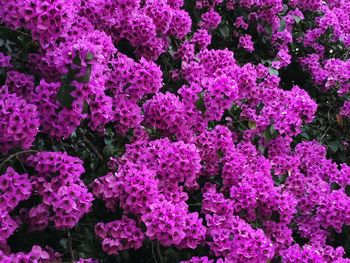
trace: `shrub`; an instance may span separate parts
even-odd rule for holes
[[[301,262],[350,262],[350,167],[350,121],[350,2],[343,0],[260,0],[72,0],[0,0],[0,262],[202,262],[220,263]]]

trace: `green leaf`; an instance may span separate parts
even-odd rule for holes
[[[280,32],[285,30],[286,28],[286,22],[284,18],[283,17],[280,21],[280,26],[278,30]]]
[[[61,86],[57,94],[56,98],[60,103],[62,106],[70,109],[72,106],[73,101],[74,99],[71,94],[71,92],[75,90],[75,87],[70,85],[64,85],[62,86]]]
[[[267,34],[271,37],[272,35],[272,28],[269,24],[268,26],[265,26],[265,30]]]
[[[274,176],[274,181],[276,186],[278,186],[285,183],[288,176],[285,174],[278,176]]]
[[[269,72],[271,75],[275,75],[278,76],[279,75],[279,71],[277,69],[271,67],[269,68]]]
[[[4,45],[8,52],[8,53],[12,53],[12,49],[9,43],[10,43],[10,41],[6,41]]]
[[[328,146],[330,150],[334,153],[337,152],[337,151],[339,147],[339,143],[338,141],[335,141],[331,142]]]
[[[266,147],[264,145],[260,144],[258,144],[258,150],[262,153],[260,154],[264,154]]]
[[[198,94],[199,99],[196,102],[196,109],[202,112],[203,114],[206,110],[206,108],[204,102],[204,96],[202,95],[204,95],[202,92]]]
[[[303,132],[302,131],[301,136],[307,140],[310,140],[310,136],[305,132]]]
[[[90,52],[86,55],[85,61],[92,61],[94,58],[93,54]]]
[[[78,54],[74,57],[73,62],[75,65],[81,66],[81,61],[79,55],[79,53],[76,53]]]
[[[283,11],[281,12],[286,13],[288,11],[289,7],[285,4],[283,6]]]
[[[271,134],[273,138],[276,138],[279,134],[279,132],[275,129],[273,125],[271,125],[269,129]]]
[[[83,83],[88,83],[90,80],[92,66],[90,65],[89,64],[84,75],[80,77],[76,78],[77,81]]]
[[[263,134],[264,138],[268,140],[271,140],[276,138],[279,134],[279,132],[275,129],[273,125],[269,125],[266,129],[264,133]]]
[[[236,103],[235,105],[234,102],[229,110],[232,114],[233,113],[241,109],[240,108]]]
[[[227,39],[229,36],[229,27],[226,25],[219,28],[220,35],[223,37],[221,38]]]
[[[115,142],[115,138],[108,137],[104,137],[104,142],[106,145],[110,145],[114,143]]]
[[[89,112],[89,106],[87,102],[85,101],[84,101],[82,113],[84,114]]]
[[[297,48],[297,46],[295,42],[291,42],[293,43],[290,43],[290,46],[293,51]]]
[[[251,129],[256,129],[256,122],[254,121],[248,121],[248,127]]]
[[[62,247],[66,250],[68,250],[69,242],[70,241],[66,238],[62,238],[61,237],[60,242],[61,247]]]
[[[300,23],[301,19],[302,20],[299,16],[293,15],[293,17],[294,19],[297,24]]]

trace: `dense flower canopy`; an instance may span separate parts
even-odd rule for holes
[[[321,262],[350,263],[350,64],[350,2],[345,0],[49,0],[0,0],[0,262],[155,262],[214,263]]]

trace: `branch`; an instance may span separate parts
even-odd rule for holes
[[[103,161],[103,157],[102,156],[98,151],[90,140],[86,137],[84,133],[78,130],[79,134],[81,135],[84,142],[93,153],[98,157],[100,161]]]
[[[68,231],[67,235],[68,233],[69,245],[69,252],[72,260],[76,259],[74,257],[74,252],[72,246],[72,241],[70,231],[69,229]]]
[[[159,241],[157,241],[157,251],[158,257],[160,261],[160,263],[161,263],[165,262],[163,260],[163,258],[161,254],[160,248]]]
[[[26,32],[15,29],[12,29],[8,27],[4,26],[1,26],[0,24],[0,28],[6,29],[10,31],[14,31],[27,36],[30,37],[32,37],[31,34],[30,34]]]
[[[241,126],[247,130],[249,130],[249,128],[247,127],[238,119],[231,113],[232,112],[228,110],[230,116],[236,120]]]
[[[157,259],[154,253],[154,244],[152,241],[151,244],[152,255],[155,263],[159,263],[157,261]]]
[[[4,164],[11,160],[13,158],[17,158],[19,155],[29,153],[36,153],[40,151],[37,150],[25,150],[27,151],[22,151],[15,153],[11,155],[0,163],[0,168],[2,168]]]

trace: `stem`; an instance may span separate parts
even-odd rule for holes
[[[155,243],[151,242],[151,247],[153,259],[154,259],[155,263],[159,263],[157,261],[157,259],[154,253],[154,244]]]
[[[69,252],[72,260],[74,261],[75,257],[74,259],[74,252],[72,248],[72,241],[71,237],[70,230],[68,230],[69,247]]]
[[[323,135],[322,136],[320,140],[321,144],[322,143],[324,138],[327,134],[330,128],[331,124],[327,127],[327,128]]]
[[[161,263],[165,262],[163,260],[163,258],[161,254],[160,248],[159,241],[157,241],[157,254],[160,261]]]
[[[332,108],[331,107],[328,109],[327,116],[329,124],[329,125],[324,133],[321,138],[320,141],[322,143],[324,138],[327,134],[332,125],[332,121],[330,117],[330,112]]]
[[[16,159],[20,164],[22,168],[25,172],[26,173],[28,174],[28,172],[21,161],[18,157],[17,155],[16,158]]]
[[[229,115],[237,121],[241,126],[247,130],[250,128],[247,127],[238,119],[230,112],[232,111],[228,111]]]
[[[0,163],[0,168],[2,168],[4,164],[11,160],[13,158],[17,158],[19,155],[29,153],[36,153],[39,151],[35,150],[25,150],[27,151],[22,151],[15,153],[11,155]]]
[[[195,203],[191,204],[188,204],[188,206],[201,206],[203,204],[199,203]]]
[[[23,53],[25,49],[34,43],[33,39],[32,41],[28,42],[18,53],[14,59],[14,61],[18,60],[19,59],[21,54]]]
[[[27,33],[26,32],[15,29],[12,29],[8,27],[4,26],[1,26],[0,24],[0,28],[6,29],[10,31],[14,31],[27,36],[30,37],[32,37],[31,34]]]
[[[78,130],[79,134],[81,135],[84,142],[93,153],[98,157],[101,162],[103,159],[102,155],[101,155],[91,142],[85,135],[84,133]]]

